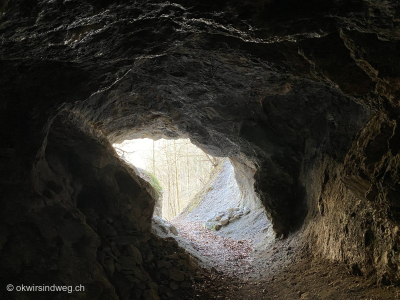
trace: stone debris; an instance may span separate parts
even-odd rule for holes
[[[213,218],[208,220],[204,223],[204,228],[206,229],[219,231],[222,227],[222,226],[226,226],[230,223],[231,223],[241,218],[241,217],[250,213],[250,209],[247,207],[245,207],[241,208],[237,207],[235,208],[228,208],[227,210],[220,212],[216,213],[214,217]]]
[[[157,216],[153,216],[152,220],[153,222],[153,227],[156,227],[161,230],[164,234],[168,235],[172,233],[175,236],[179,234],[179,233],[175,226],[168,222],[168,221]]]
[[[211,266],[217,270],[229,275],[237,276],[249,272],[252,267],[251,264],[252,260],[253,246],[251,240],[235,240],[231,238],[222,237],[203,227],[201,222],[196,222],[178,221],[174,220],[174,225],[179,228],[181,237],[191,241],[204,260],[207,260],[207,265]],[[194,232],[198,232],[198,234],[194,234]]]
[[[195,278],[201,276],[201,270],[198,265],[196,259],[192,257],[184,249],[179,247],[177,242],[172,237],[162,238],[150,233],[132,233],[124,232],[115,236],[114,231],[113,224],[103,219],[97,223],[101,224],[97,230],[99,234],[103,234],[107,237],[102,240],[102,244],[98,249],[98,260],[105,271],[110,281],[116,288],[118,295],[123,296],[119,299],[146,299],[150,300],[171,299],[181,299],[183,294],[187,294],[194,282]],[[163,228],[168,231],[178,233],[176,227],[166,221],[157,220],[157,222],[162,224]],[[106,233],[99,231],[106,229]]]

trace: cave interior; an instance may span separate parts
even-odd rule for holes
[[[187,299],[193,274],[200,274],[195,261],[172,239],[163,239],[151,233],[151,223],[155,202],[155,191],[118,157],[111,144],[134,138],[171,139],[186,138],[212,156],[231,158],[240,185],[254,189],[272,226],[277,241],[293,240],[299,249],[309,249],[309,255],[349,268],[351,274],[373,279],[377,285],[394,286],[400,284],[400,127],[400,59],[400,5],[398,1],[365,0],[294,1],[290,0],[207,1],[189,0],[162,1],[54,0],[1,0],[0,5],[0,181],[1,199],[0,222],[0,270],[1,292],[14,299],[37,299],[33,293],[6,292],[6,284],[34,284],[85,285],[87,291],[73,295],[44,293],[42,299]],[[184,268],[173,267],[161,274],[156,261],[168,258]],[[167,279],[180,283],[166,290],[161,288]]]

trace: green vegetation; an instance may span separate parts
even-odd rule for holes
[[[141,177],[145,180],[150,183],[152,187],[156,190],[158,196],[161,197],[163,190],[157,178],[152,173],[142,169],[140,169]]]

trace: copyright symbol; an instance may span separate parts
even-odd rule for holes
[[[6,288],[8,292],[9,290],[10,292],[14,290],[14,286],[12,284],[8,284]]]

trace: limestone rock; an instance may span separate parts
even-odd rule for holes
[[[135,262],[140,265],[141,263],[142,265],[142,256],[140,251],[139,250],[139,249],[132,245],[128,245],[127,247],[127,251],[129,256],[133,257]]]
[[[229,219],[229,222],[233,222],[239,219],[240,219],[240,215],[238,214],[234,214],[232,218]]]
[[[172,281],[169,286],[172,290],[176,290],[180,287],[179,286],[176,282]]]
[[[184,273],[179,269],[175,267],[171,267],[169,271],[170,278],[174,280],[180,282],[178,281],[183,281],[185,278]]]
[[[244,207],[243,210],[243,214],[246,215],[250,213],[250,209],[248,207]]]
[[[174,234],[174,235],[178,235],[178,231],[176,227],[171,224],[171,226],[169,228],[170,232]]]
[[[144,277],[143,272],[137,267],[133,267],[133,273],[134,277],[138,279],[139,281],[143,281]]]
[[[100,235],[109,237],[113,237],[117,236],[117,233],[115,229],[104,220],[100,220],[97,227],[98,230]]]
[[[165,236],[167,236],[171,234],[176,235],[180,234],[179,233],[175,226],[174,226],[166,220],[161,218],[157,216],[153,216],[153,227],[152,225],[153,232],[157,233],[158,235],[162,234]]]
[[[114,260],[112,259],[106,259],[104,262],[103,266],[108,275],[111,276],[114,274],[115,270]]]
[[[168,287],[164,285],[160,285],[159,288],[159,292],[162,294],[170,293],[171,291],[172,290]]]
[[[229,217],[224,217],[220,220],[220,224],[223,226],[228,224],[229,222]]]
[[[136,267],[139,261],[138,262],[137,258],[130,256],[122,256],[120,257],[119,258],[119,263],[122,269],[125,270],[134,270]]]
[[[160,299],[156,290],[152,289],[148,290],[146,290],[143,294],[145,300],[160,300]]]

